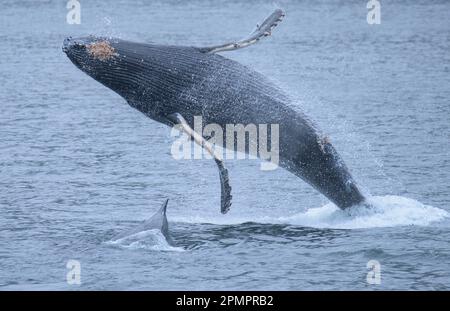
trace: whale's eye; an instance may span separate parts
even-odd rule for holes
[[[95,58],[104,61],[118,55],[108,41],[99,41],[94,43],[87,45],[88,52]]]

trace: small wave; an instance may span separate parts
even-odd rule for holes
[[[267,223],[276,224],[286,224],[318,228],[345,229],[355,229],[385,227],[405,226],[410,225],[427,226],[435,222],[441,221],[450,216],[448,212],[442,209],[423,204],[413,199],[399,196],[388,195],[386,196],[373,196],[367,199],[370,207],[362,205],[342,210],[332,203],[316,208],[311,208],[303,212],[289,216],[279,217],[258,216],[254,217],[250,216],[244,217],[211,217],[205,218],[197,216],[190,217],[189,219],[176,219],[181,222],[196,223],[207,223],[223,225],[239,224],[247,222]]]
[[[0,287],[0,291],[65,291],[70,290],[77,289],[77,286],[71,285],[66,284],[68,283],[32,283],[28,284],[13,284],[1,285]]]
[[[105,244],[117,247],[129,249],[146,249],[156,251],[184,251],[183,247],[175,247],[170,245],[167,241],[165,237],[160,230],[154,229],[143,231],[123,237],[118,239],[105,242]]]

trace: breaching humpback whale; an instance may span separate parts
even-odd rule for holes
[[[212,153],[219,168],[222,190],[221,211],[226,214],[231,204],[231,189],[228,178],[228,173],[220,157],[209,150],[207,139],[193,130],[194,116],[201,116],[205,125],[215,123],[225,128],[226,124],[279,124],[279,165],[307,182],[342,209],[364,202],[364,198],[343,161],[326,136],[322,135],[312,121],[293,105],[295,101],[263,75],[237,62],[221,56],[219,52],[234,50],[252,45],[264,37],[270,35],[272,30],[286,14],[278,8],[247,37],[239,41],[208,47],[179,46],[139,43],[119,39],[89,36],[75,39],[69,37],[64,40],[63,50],[74,64],[85,73],[122,96],[131,106],[154,120],[170,126],[178,125],[198,143]]]

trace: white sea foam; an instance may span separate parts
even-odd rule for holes
[[[183,247],[175,247],[170,245],[167,241],[165,237],[160,230],[156,229],[152,229],[150,230],[146,230],[117,239],[106,242],[106,244],[123,248],[132,249],[146,249],[156,251],[184,251]]]
[[[205,217],[197,216],[176,220],[181,222],[198,223],[227,224],[238,224],[246,222],[251,222],[281,224],[289,224],[308,227],[321,228],[352,229],[404,226],[412,225],[423,226],[427,226],[433,223],[438,222],[450,217],[450,213],[442,209],[423,204],[413,199],[399,196],[388,195],[386,196],[374,196],[367,199],[369,206],[356,206],[343,211],[331,202],[321,207],[307,209],[306,211],[287,216],[278,217],[258,216],[251,216],[241,217],[237,216],[225,217]]]
[[[279,218],[280,221],[292,224],[321,228],[331,228],[352,229],[365,228],[388,227],[412,225],[425,226],[435,222],[441,221],[450,216],[448,212],[442,209],[423,204],[415,200],[404,197],[388,195],[390,196],[374,196],[367,199],[370,207],[360,206],[356,206],[346,210],[342,210],[330,203],[318,208],[311,208],[305,212],[296,214],[289,217]]]

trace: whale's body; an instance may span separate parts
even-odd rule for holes
[[[137,43],[118,39],[88,37],[79,39],[66,39],[63,48],[74,64],[93,78],[122,96],[130,105],[154,120],[171,125],[167,116],[176,113],[180,113],[192,128],[194,116],[201,116],[204,124],[216,123],[225,128],[226,124],[279,124],[279,165],[301,178],[323,194],[341,208],[361,203],[364,199],[344,163],[328,139],[321,134],[316,127],[299,109],[288,95],[263,75],[237,62],[217,54],[205,53],[201,48]],[[100,42],[109,46],[105,53],[86,52],[86,49]]]

